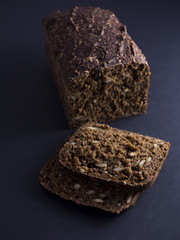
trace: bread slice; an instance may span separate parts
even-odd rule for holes
[[[117,184],[106,182],[93,178],[88,177],[84,175],[73,172],[62,165],[59,161],[59,155],[60,147],[48,162],[43,168],[40,173],[39,179],[41,184],[44,188],[57,195],[63,198],[74,201],[75,203],[99,208],[108,211],[115,213],[119,213],[125,209],[129,208],[130,206],[134,205],[139,195],[137,191],[125,189]]]
[[[76,172],[103,180],[115,182],[135,189],[141,191],[151,186],[155,180],[164,162],[169,150],[170,143],[160,139],[155,138],[113,128],[107,125],[89,122],[79,128],[64,146],[61,150],[59,156],[60,157],[59,161],[66,167]]]

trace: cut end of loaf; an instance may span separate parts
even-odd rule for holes
[[[144,64],[132,64],[130,65],[118,66],[112,67],[108,69],[99,70],[95,69],[91,71],[89,75],[83,78],[78,79],[69,87],[68,96],[69,107],[71,110],[69,114],[69,123],[71,127],[77,127],[90,120],[98,122],[105,122],[107,121],[145,113],[146,112],[149,83],[149,76],[150,74],[148,65]]]

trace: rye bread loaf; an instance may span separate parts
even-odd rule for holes
[[[149,85],[150,73],[148,64],[143,54],[128,34],[125,25],[121,24],[116,16],[111,11],[93,7],[74,7],[73,9],[65,11],[58,11],[49,15],[43,19],[43,25],[46,49],[55,83],[64,107],[65,111],[70,127],[76,127],[89,120],[103,122],[119,118],[145,113],[147,106],[147,98]]]
[[[125,185],[136,190],[141,191],[151,186],[155,180],[164,162],[169,150],[170,143],[163,140],[139,134],[113,128],[107,125],[89,122],[79,128],[64,145],[59,154],[59,161],[66,167],[76,172],[103,180],[115,182],[121,185]]]
[[[85,176],[81,174],[76,173],[64,167],[59,161],[59,155],[60,147],[48,162],[43,168],[40,173],[39,179],[42,186],[49,191],[65,199],[74,201],[75,203],[99,208],[110,212],[119,213],[125,209],[129,208],[130,206],[134,205],[139,195],[138,191],[131,190],[121,187],[117,184],[106,182]]]

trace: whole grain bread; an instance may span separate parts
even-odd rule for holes
[[[104,124],[100,124],[93,122],[89,122],[79,128],[64,145],[59,154],[59,160],[62,165],[78,173],[99,179],[115,182],[128,187],[141,191],[151,186],[157,177],[169,151],[170,143],[160,139],[147,136],[122,130],[116,129]]]
[[[57,11],[49,15],[43,19],[43,25],[46,49],[55,83],[64,107],[65,111],[70,127],[76,127],[89,120],[100,122],[104,122],[109,120],[145,113],[147,106],[147,98],[149,85],[150,71],[148,64],[144,56],[127,32],[126,26],[119,22],[118,18],[111,11],[93,7],[74,7],[73,9],[62,11]]]
[[[59,161],[59,155],[60,147],[48,162],[43,168],[40,173],[39,179],[42,186],[49,191],[61,197],[79,204],[87,206],[96,207],[108,211],[115,213],[119,213],[124,210],[135,204],[136,201],[139,195],[138,191],[130,190],[126,189],[128,188],[121,187],[117,184],[110,183],[92,178],[73,172],[69,169],[65,168]]]

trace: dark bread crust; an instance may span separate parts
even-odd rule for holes
[[[43,24],[45,32],[48,36],[50,42],[55,55],[62,72],[65,85],[68,85],[73,79],[83,75],[87,75],[87,72],[95,68],[106,68],[121,64],[132,64],[130,63],[148,64],[144,56],[141,51],[133,41],[127,32],[126,26],[120,23],[117,17],[111,11],[92,7],[77,7],[77,6],[72,9],[65,11],[58,11],[49,15],[43,19]]]
[[[96,207],[106,211],[109,211],[115,213],[119,213],[124,210],[134,205],[139,195],[140,194],[136,191],[121,187],[117,184],[106,182],[85,176],[74,172],[62,166],[59,162],[59,155],[60,147],[48,162],[43,168],[40,173],[39,180],[42,186],[49,191],[61,197],[79,204],[87,206]],[[75,185],[77,187],[79,183],[80,188],[75,190]],[[104,202],[97,202],[101,200]],[[92,189],[94,192],[93,194]],[[89,194],[86,193],[89,192]]]
[[[75,127],[80,125],[88,120],[93,120],[101,122],[109,120],[143,113],[146,111],[150,72],[148,64],[143,54],[128,34],[125,26],[121,24],[115,15],[110,11],[92,7],[74,7],[73,9],[62,12],[58,11],[49,15],[43,19],[43,24],[46,46],[46,50],[50,63],[54,79],[61,99],[63,104],[68,121],[71,127]],[[99,82],[98,76],[102,70],[102,79],[104,79],[104,70],[112,75],[121,76],[120,79],[117,79],[118,83],[114,82],[111,90],[107,91],[109,95],[115,91],[114,87],[116,84],[119,90],[117,100],[126,92],[125,86],[129,87],[130,93],[126,98],[127,100],[134,95],[138,96],[130,102],[124,104],[124,99],[113,106],[113,100],[109,107],[113,110],[117,106],[117,112],[119,108],[119,114],[113,115],[105,113],[106,116],[99,116],[99,109],[93,117],[93,111],[88,115],[91,105],[96,109],[99,100],[95,103],[86,97],[86,101],[90,104],[84,112],[81,120],[77,119],[79,115],[78,111],[80,108],[76,101],[72,101],[71,97],[75,94],[74,90],[77,86],[82,85],[81,93],[83,91],[86,79],[90,78],[90,80],[96,78],[96,81]],[[132,106],[128,111],[127,104],[131,105],[133,101],[137,101],[137,106]],[[132,83],[133,80],[138,80],[134,82],[139,85],[134,87]],[[130,67],[130,77],[126,77]],[[128,78],[131,83],[128,85],[126,82]],[[74,108],[73,104],[78,105],[78,109]],[[88,89],[85,91],[84,95],[88,95]],[[108,101],[102,104],[107,105]],[[118,68],[119,70],[114,70],[114,68]],[[123,84],[120,82],[123,78]],[[134,91],[135,88],[140,90]]]
[[[64,146],[61,150],[59,154],[60,159],[59,160],[64,166],[76,172],[99,179],[111,182],[115,182],[128,188],[135,189],[140,192],[150,187],[154,182],[158,175],[167,156],[170,147],[170,143],[163,140],[139,134],[113,128],[105,124],[101,124],[89,122],[79,128]]]

